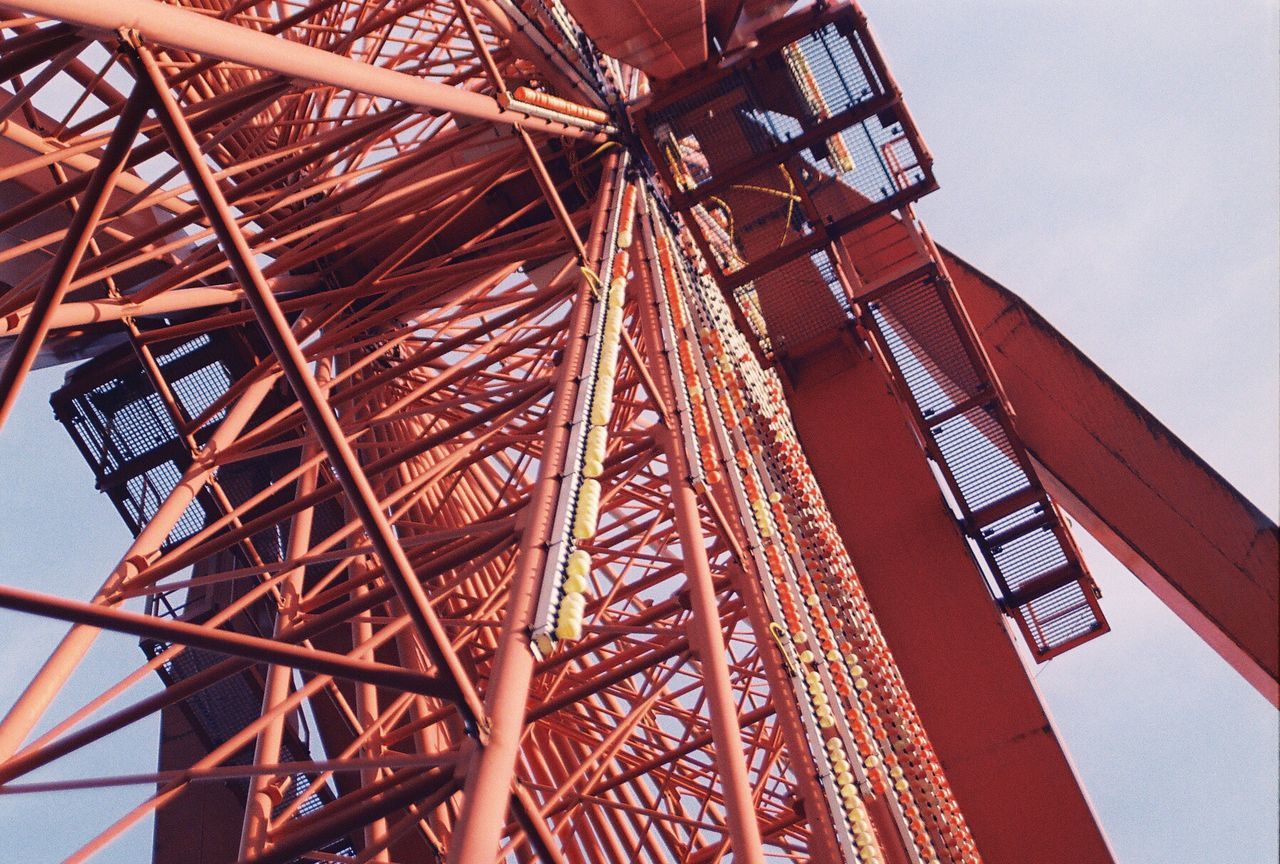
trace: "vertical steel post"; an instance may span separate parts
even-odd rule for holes
[[[696,495],[690,481],[689,462],[678,427],[679,417],[670,411],[664,418],[665,428],[659,433],[668,459],[667,473],[675,511],[675,520],[689,586],[692,618],[690,630],[690,650],[701,662],[704,691],[710,713],[709,723],[714,746],[714,758],[720,777],[735,862],[763,864],[764,858],[752,787],[748,777],[741,732],[719,612],[707,554]],[[649,279],[640,279],[637,307],[644,339],[650,350],[650,361],[665,372],[659,378],[665,383],[672,380],[660,347],[663,343],[657,318],[653,284]],[[667,405],[675,405],[673,393],[660,394]]]
[[[524,724],[523,707],[527,702],[534,661],[529,632],[559,485],[559,473],[567,443],[567,434],[577,390],[576,374],[581,365],[590,318],[591,283],[583,278],[577,292],[564,355],[561,360],[537,481],[528,507],[508,603],[486,699],[493,721],[489,740],[473,754],[465,788],[465,799],[450,851],[449,864],[491,864],[497,853]],[[616,156],[604,166],[588,249],[589,261],[600,257],[609,213],[619,185]],[[542,822],[535,809],[532,819]]]
[[[269,775],[257,775],[250,780],[240,843],[240,857],[261,852],[265,848],[272,810],[278,803],[272,793],[272,788],[280,779]],[[299,564],[281,583],[282,605],[277,611],[274,628],[277,636],[292,625],[302,591],[305,566]],[[254,765],[274,764],[279,761],[286,715],[278,711],[271,723],[260,731],[255,746]],[[315,512],[314,507],[309,507],[295,514],[290,528],[286,558],[295,560],[305,555],[310,545]],[[292,675],[291,667],[276,664],[269,667],[263,691],[262,714],[268,714],[287,697]],[[305,497],[316,490],[320,465],[314,463],[298,480],[296,496]],[[323,363],[317,367],[317,375],[323,385],[329,367]],[[316,447],[313,443],[303,449],[304,461],[315,455]],[[356,687],[373,686],[357,681]]]

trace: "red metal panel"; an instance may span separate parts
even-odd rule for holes
[[[1275,704],[1280,697],[1280,628],[1276,611],[1280,596],[1280,550],[1274,524],[1020,298],[955,256],[946,255],[954,280],[1018,416],[1018,427],[1053,497],[1226,660]]]
[[[218,864],[235,859],[243,813],[243,805],[229,785],[222,783],[204,783],[193,786],[191,793],[175,802],[174,806],[158,810],[154,825],[153,864]],[[180,707],[174,706],[164,710],[161,716],[158,770],[187,769],[206,754],[207,750]]]
[[[791,408],[805,450],[938,753],[987,864],[1090,864],[1114,860],[1090,805],[956,523],[949,512],[904,415],[878,364],[838,344],[792,368]]]
[[[602,51],[644,71],[655,79],[669,77],[708,60],[708,16],[715,13],[724,16],[733,3],[678,0],[625,0],[615,3],[600,3],[595,0],[565,0],[565,6]]]

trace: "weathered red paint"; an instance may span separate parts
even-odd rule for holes
[[[1022,299],[958,257],[947,255],[957,288],[1018,415],[1019,429],[1056,501],[1274,705],[1280,697],[1280,555],[1276,525]]]
[[[1003,619],[925,460],[924,454],[880,366],[845,343],[838,343],[792,367],[788,398],[803,444],[845,541],[979,846],[987,864],[1070,864],[1109,864],[1114,858],[1075,772],[1014,643],[1010,624]]]

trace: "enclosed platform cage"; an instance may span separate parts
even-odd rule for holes
[[[667,199],[689,228],[688,262],[700,257],[731,302],[739,328],[752,334],[762,359],[787,361],[820,349],[859,319],[858,338],[873,338],[915,414],[916,426],[987,576],[993,594],[1021,631],[1033,655],[1041,662],[1107,631],[1097,591],[1064,525],[1038,481],[951,288],[905,206],[935,188],[931,160],[857,6],[843,5],[786,19],[762,31],[753,47],[657,86],[650,100],[638,106],[634,122],[667,189]]]
[[[842,297],[828,252],[836,239],[875,218],[916,200],[936,187],[930,159],[859,10],[847,6],[789,18],[761,32],[756,46],[659,85],[650,99],[639,106],[633,120],[665,184],[672,206],[684,217],[721,287],[735,293],[753,330],[762,335],[753,314],[771,303],[769,296],[803,281],[830,289],[804,301],[810,316],[839,316]],[[793,339],[808,327],[802,320],[777,326],[766,308],[765,318]]]
[[[95,475],[98,488],[107,494],[133,535],[143,530],[192,464],[194,447],[202,446],[225,413],[221,406],[230,386],[251,370],[265,350],[250,328],[224,328],[183,340],[139,348],[127,344],[73,370],[52,399],[55,416],[66,427]],[[241,671],[228,675],[226,656],[192,646],[175,653],[171,643],[146,637],[140,644],[165,686],[191,692],[163,713],[163,741],[175,743],[190,733],[199,746],[161,745],[161,768],[184,769],[194,760],[223,746],[260,716],[266,667],[243,662]],[[283,560],[288,537],[275,524],[214,555],[197,557],[191,565],[192,587],[147,594],[146,614],[193,623],[206,623],[259,584],[254,577],[220,578],[221,574],[242,573]],[[161,548],[174,551],[216,523],[230,506],[240,506],[272,485],[297,464],[296,449],[284,449],[221,466],[215,477],[201,485]],[[256,637],[272,637],[277,605],[265,592],[261,596],[232,615],[224,615],[226,629]],[[299,802],[315,780],[302,772],[284,782],[276,816],[288,809],[297,817],[312,813],[336,797],[327,784]],[[312,755],[304,717],[296,711],[285,725],[281,762],[307,761]],[[316,530],[330,533],[341,514],[333,501],[316,507]],[[229,766],[253,763],[253,739],[224,760]],[[288,484],[279,493],[263,496],[262,510],[280,503],[292,494]],[[242,800],[250,788],[245,780],[227,781],[226,791]],[[341,838],[325,848],[332,854],[355,854],[349,840]],[[277,410],[283,403],[283,391],[266,400],[259,412]],[[156,837],[161,837],[165,820],[175,818],[162,811]]]
[[[125,345],[73,370],[51,400],[56,418],[65,426],[94,473],[98,488],[109,496],[132,533],[140,532],[176,485],[192,459],[186,435],[201,444],[220,412],[202,416],[254,362],[254,353],[239,331],[217,331],[216,337],[208,334],[154,349],[152,357],[169,393],[163,394],[131,346]],[[193,501],[166,541],[167,546],[185,539],[203,527],[215,506],[204,492]]]

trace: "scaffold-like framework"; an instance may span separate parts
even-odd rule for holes
[[[74,599],[0,586],[0,607],[66,621],[71,628],[0,722],[0,782],[13,794],[133,785],[147,792],[67,860],[87,861],[144,819],[154,819],[156,864],[187,861],[201,831],[201,862],[654,862],[978,864],[979,852],[817,483],[787,406],[786,365],[817,339],[857,339],[908,413],[995,597],[1041,661],[1106,631],[1095,588],[1013,425],[1008,403],[912,203],[934,187],[931,160],[856,6],[810,9],[770,28],[740,57],[662,83],[599,51],[558,0],[2,0],[0,17],[0,425],[41,358],[83,359],[54,398],[55,412],[135,538],[92,598]],[[154,771],[149,754],[110,777],[67,776],[61,761],[157,715],[166,733]],[[103,630],[140,638],[140,664],[89,692],[68,683]]]

